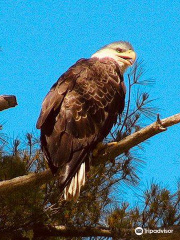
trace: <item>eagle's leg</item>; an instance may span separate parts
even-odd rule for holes
[[[117,145],[117,142],[112,142],[106,143],[100,142],[96,145],[96,147],[93,151],[92,153],[93,157],[94,157],[98,156],[100,152],[106,148],[106,147],[111,146]]]
[[[96,147],[93,151],[92,153],[93,157],[94,157],[98,156],[100,151],[104,149],[106,146],[107,145],[102,142],[100,142],[96,145]]]

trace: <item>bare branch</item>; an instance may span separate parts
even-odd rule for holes
[[[45,239],[49,238],[50,237],[88,237],[95,236],[112,237],[112,233],[110,229],[105,227],[72,227],[67,227],[62,225],[58,226],[48,225],[39,224],[34,226],[33,227],[30,231],[34,232],[33,233],[33,239],[37,239],[39,237],[45,237]],[[9,230],[8,233],[9,235],[13,235],[15,232],[16,239],[21,239],[22,235],[22,230],[24,233],[24,229],[18,229],[20,230],[16,230],[16,232]],[[0,237],[7,236],[7,230],[3,231],[0,231]],[[27,234],[29,230],[27,228]]]
[[[73,227],[59,226],[41,225],[43,226],[38,226],[33,229],[34,235],[35,238],[45,236],[45,237],[50,236],[48,237],[56,236],[61,237],[59,236],[68,237],[86,237],[97,236],[112,237],[112,235],[111,231],[107,228],[103,228],[93,227],[95,228],[87,227]]]
[[[105,237],[113,237],[114,233],[110,228],[106,227],[73,227],[75,226],[68,227],[59,225],[61,226],[45,225],[40,224],[33,226],[33,228],[29,231],[32,231],[33,235],[33,239],[36,239],[40,237],[44,237],[46,239],[50,237],[96,237],[100,236]],[[139,236],[136,236],[133,228],[125,229],[127,228],[122,228],[120,232],[118,232],[118,238],[119,240],[121,236],[123,240],[126,235],[130,236],[133,236],[133,239],[139,239]],[[25,239],[23,238],[22,237],[22,231],[25,232],[24,229],[20,229],[15,231],[17,232],[11,231],[0,231],[0,237],[3,237],[8,235],[13,236],[13,233],[15,233],[16,239]],[[166,230],[172,230],[173,232],[173,239],[179,239],[180,233],[180,227],[175,225],[176,226],[170,226],[166,227]],[[157,239],[164,239],[164,236],[169,236],[169,233],[165,234],[158,234],[159,238]],[[163,227],[157,227],[155,230],[161,229]],[[28,234],[28,229],[27,232]]]
[[[107,146],[100,155],[93,159],[93,162],[96,163],[96,160],[100,161],[105,161],[113,159],[123,153],[143,142],[148,139],[157,134],[165,131],[167,127],[169,127],[178,123],[180,123],[180,113],[161,120],[158,117],[157,121],[146,127],[128,136],[120,141],[115,145],[111,146]],[[58,176],[54,177],[51,173],[50,169],[48,169],[43,172],[39,173],[32,173],[25,176],[21,176],[13,179],[0,182],[0,194],[6,195],[15,191],[20,191],[23,189],[33,187],[37,187],[52,180],[53,179],[57,178]]]
[[[157,119],[157,121],[146,127],[130,135],[118,142],[117,143],[116,145],[112,145],[108,146],[102,151],[98,157],[98,161],[101,160],[110,160],[115,158],[121,154],[125,152],[152,137],[162,132],[166,131],[166,128],[176,124],[180,123],[180,113],[178,114],[177,114],[161,120]],[[95,158],[94,161],[96,160]]]
[[[0,194],[5,195],[6,195],[15,191],[20,191],[27,188],[27,187],[29,188],[37,186],[41,186],[41,185],[50,181],[54,179],[54,177],[52,174],[50,169],[48,169],[40,173],[30,173],[30,174],[14,178],[10,180],[7,180],[0,182]]]
[[[0,95],[0,111],[2,111],[9,108],[14,107],[17,105],[17,101],[15,96],[11,95]]]

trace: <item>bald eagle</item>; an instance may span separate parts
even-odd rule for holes
[[[126,69],[134,63],[136,55],[131,44],[123,41],[118,41],[105,46],[92,55],[90,59],[80,59],[64,73],[52,87],[43,102],[41,112],[37,124],[37,128],[41,130],[41,147],[44,155],[53,174],[57,173],[58,169],[61,169],[60,184],[60,190],[64,192],[64,196],[65,200],[77,199],[80,193],[80,189],[85,183],[85,175],[89,166],[89,155],[97,145],[100,142],[106,137],[117,120],[117,116],[122,113],[124,108],[125,96],[126,91],[123,79],[123,75]]]

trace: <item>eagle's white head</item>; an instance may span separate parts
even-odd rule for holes
[[[98,59],[109,58],[115,60],[118,64],[119,65],[122,72],[123,74],[130,65],[131,67],[136,59],[136,54],[131,44],[125,41],[117,41],[119,42],[114,42],[110,44],[105,46],[92,55],[91,58],[100,58]]]

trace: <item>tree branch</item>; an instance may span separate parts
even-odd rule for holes
[[[29,188],[37,186],[41,186],[41,185],[50,181],[54,179],[55,178],[52,174],[50,169],[48,169],[44,171],[39,173],[31,173],[27,175],[17,177],[10,180],[7,180],[0,182],[0,195],[6,195],[15,191],[19,191],[27,188],[27,187]]]
[[[105,161],[113,159],[123,153],[143,142],[148,139],[157,134],[165,131],[167,127],[169,127],[178,123],[180,123],[180,113],[161,120],[157,119],[157,121],[146,127],[128,136],[120,141],[114,146],[107,146],[100,155],[93,159],[93,162],[96,162],[96,160],[100,161]],[[48,169],[43,172],[39,173],[32,173],[25,176],[21,176],[13,179],[0,182],[0,194],[6,195],[15,191],[19,191],[32,187],[37,187],[52,180],[53,179],[57,178],[58,176],[54,177],[51,173],[50,169]]]
[[[39,226],[35,226],[37,227],[33,228],[34,236],[35,240],[38,237],[43,237],[41,236],[50,237],[54,236],[59,237],[61,236],[66,237],[85,237],[98,236],[111,237],[112,235],[111,231],[107,228],[103,228],[93,227],[95,228],[87,227],[73,227],[59,226],[41,225]]]
[[[0,236],[1,238],[14,235],[16,237],[12,239],[28,239],[30,238],[25,235],[31,232],[33,239],[41,238],[48,239],[51,237],[65,237],[69,238],[74,237],[101,237],[99,236],[106,237],[114,237],[114,232],[117,236],[117,233],[116,233],[109,228],[101,226],[102,227],[75,227],[73,226],[69,227],[61,225],[59,226],[47,225],[39,224],[34,226],[33,225],[32,229],[27,229],[12,230],[6,230],[0,231]],[[139,239],[139,236],[135,235],[134,228],[125,229],[127,228],[122,228],[121,231],[118,231],[118,238],[119,240],[121,238],[125,240],[126,236],[132,236],[134,240],[135,239]],[[164,229],[173,231],[173,238],[171,239],[179,239],[180,235],[180,227],[177,225],[173,225],[175,226],[160,227],[155,228],[154,230]],[[158,234],[159,238],[157,239],[164,239],[164,237],[170,236],[169,233],[160,233]],[[150,230],[149,229],[148,226],[146,229]],[[154,239],[153,236],[152,239]],[[23,235],[24,237],[21,236]]]
[[[11,235],[11,236],[15,235],[17,240],[22,238],[22,233],[22,232],[25,233],[25,230],[28,236],[28,231],[32,232],[33,238],[34,239],[36,239],[40,237],[45,237],[43,238],[48,239],[51,237],[86,237],[97,236],[112,237],[112,233],[110,229],[105,227],[75,227],[71,226],[71,227],[62,226],[58,226],[48,225],[39,224],[34,226],[33,225],[32,229],[26,229],[28,230],[23,229],[15,230],[8,230],[8,234],[7,230],[0,231],[0,236],[2,239],[5,235],[7,238],[7,234]],[[22,239],[27,239],[26,237]],[[27,235],[23,234],[25,236]]]
[[[93,227],[95,228],[87,227],[72,227],[60,226],[42,225],[38,225],[33,228],[34,237],[35,239],[39,237],[96,237],[100,236],[107,237],[113,237],[113,232],[110,228],[102,227]],[[119,240],[122,236],[122,239],[126,239],[123,237],[126,235],[131,235],[132,233],[133,239],[139,239],[139,236],[135,235],[133,227],[132,229],[123,229],[123,228],[120,230],[122,231],[118,233],[118,238]],[[168,230],[173,230],[173,239],[179,239],[180,233],[180,227],[178,226],[169,226],[165,228],[167,231]],[[159,234],[159,239],[164,239],[164,236],[169,236],[169,233],[165,234]],[[154,230],[163,229],[164,229],[163,227],[161,227],[156,229]]]
[[[11,95],[0,95],[0,111],[2,111],[9,108],[14,107],[17,105],[17,101],[15,96]]]
[[[102,151],[98,157],[98,161],[101,160],[111,160],[115,158],[121,154],[125,152],[152,137],[158,134],[167,130],[168,129],[166,128],[174,125],[180,123],[180,113],[178,114],[177,114],[161,120],[159,118],[159,114],[157,117],[157,121],[146,127],[145,127],[138,131],[128,136],[120,141],[115,145],[109,146]]]

